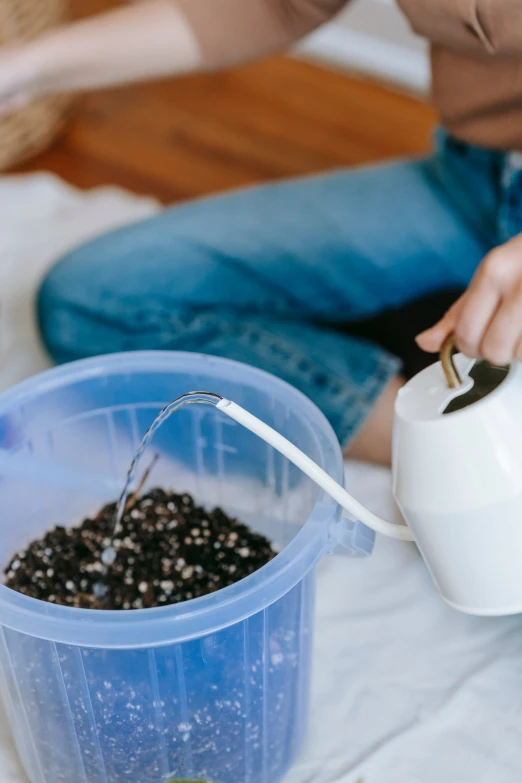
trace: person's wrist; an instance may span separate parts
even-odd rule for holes
[[[43,72],[39,59],[38,47],[32,42],[0,47],[0,117],[22,108],[36,98],[41,92],[40,80]]]
[[[35,98],[62,91],[59,50],[59,39],[55,31],[42,36],[27,44],[23,58],[24,62],[22,66],[23,70],[22,77],[25,81],[27,91]]]

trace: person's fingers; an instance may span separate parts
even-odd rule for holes
[[[489,325],[492,321],[501,302],[498,290],[487,284],[485,280],[478,280],[472,283],[465,296],[465,300],[457,318],[454,329],[456,345],[460,351],[470,358],[477,358],[482,355],[482,343]]]
[[[453,332],[461,309],[463,305],[463,301],[466,294],[463,294],[450,308],[440,320],[433,326],[418,335],[415,339],[419,347],[423,350],[429,353],[435,353],[439,351],[448,335]]]
[[[520,361],[518,362],[522,362],[522,335],[515,347],[514,355],[514,359]]]
[[[509,364],[516,355],[518,345],[522,335],[522,284],[520,284],[504,298],[493,316],[484,333],[480,345],[480,355],[493,364],[503,366]]]
[[[455,341],[459,350],[469,357],[482,357],[495,364],[506,365],[515,357],[519,357],[522,345],[522,234],[490,252],[482,261],[468,289],[439,322],[416,338],[419,346],[429,352],[439,351],[445,338],[452,331],[455,335]]]

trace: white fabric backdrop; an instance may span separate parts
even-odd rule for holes
[[[414,546],[380,538],[371,559],[327,558],[319,565],[312,714],[309,741],[304,755],[289,776],[288,783],[355,783],[362,777],[365,783],[522,783],[522,621],[517,617],[494,620],[462,616],[445,606],[435,594]],[[82,194],[46,174],[28,177],[0,179],[0,201],[3,219],[0,235],[0,390],[47,365],[47,360],[37,340],[32,316],[35,287],[48,264],[67,248],[105,229],[152,213],[155,203],[110,188]],[[354,464],[347,466],[347,483],[357,497],[384,515],[393,513],[388,472]],[[19,767],[5,720],[0,716],[0,783],[28,783]]]

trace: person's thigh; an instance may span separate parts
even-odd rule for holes
[[[57,264],[44,282],[39,301],[41,325],[45,341],[52,347],[72,338],[74,319],[96,322],[98,330],[105,329],[108,350],[131,348],[139,335],[139,346],[162,347],[170,334],[192,322],[195,315],[221,310],[251,317],[257,313],[292,319],[334,322],[357,320],[436,290],[465,285],[486,248],[435,183],[429,159],[356,169],[264,186],[185,204],[165,211],[149,220],[109,233],[75,250]],[[92,344],[92,353],[101,347]]]

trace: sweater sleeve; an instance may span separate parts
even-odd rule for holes
[[[522,0],[397,0],[399,5],[408,17],[415,32],[427,38],[432,42],[460,52],[478,55],[496,54],[505,55],[522,54]]]
[[[210,69],[221,68],[261,56],[285,48],[333,17],[349,0],[176,0],[193,30],[201,48],[205,66]]]
[[[477,15],[491,52],[509,55],[517,55],[522,57],[522,0],[477,0]]]

